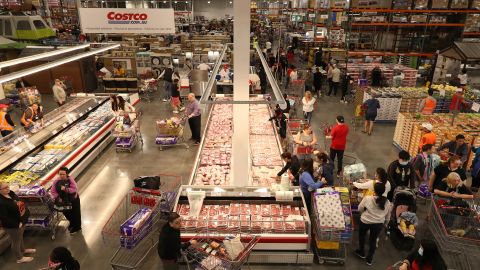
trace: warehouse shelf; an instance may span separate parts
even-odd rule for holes
[[[443,27],[463,27],[466,25],[462,23],[351,23],[352,26],[385,26],[392,27],[390,26],[407,27],[438,27],[436,26]]]

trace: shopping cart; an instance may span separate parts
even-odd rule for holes
[[[112,130],[112,134],[115,138],[115,148],[116,152],[132,152],[137,143],[140,142],[143,148],[143,138],[140,129],[140,120],[142,113],[140,112],[131,112],[124,115],[120,115],[116,117],[116,122]]]
[[[26,230],[43,231],[49,231],[52,240],[55,240],[57,231],[59,227],[60,222],[64,219],[63,214],[54,210],[53,202],[47,192],[43,192],[36,195],[27,195],[19,194],[20,200],[24,202],[29,210],[30,214],[27,224],[25,224]]]
[[[189,146],[184,137],[184,129],[186,122],[187,118],[188,117],[184,116],[180,118],[174,117],[169,119],[161,120],[157,120],[156,123],[157,135],[155,139],[156,143],[161,151],[163,148],[164,147],[179,145],[184,145],[188,150]]]
[[[219,269],[240,270],[245,263],[248,263],[248,259],[253,249],[259,240],[258,236],[250,234],[238,233],[233,233],[230,231],[224,231],[216,229],[218,230],[212,231],[205,230],[199,233],[190,240],[191,245],[186,249],[182,253],[184,259],[187,264],[187,269],[221,270]]]
[[[295,149],[296,145],[294,140],[296,135],[300,132],[302,131],[303,124],[306,123],[304,119],[296,119],[292,118],[288,120],[287,127],[287,150],[291,153],[293,153]]]
[[[139,269],[144,261],[157,244],[159,237],[159,232],[166,219],[173,208],[175,201],[181,182],[181,177],[172,175],[168,175],[160,174],[161,185],[159,190],[154,190],[137,188],[133,188],[120,203],[110,217],[102,230],[102,239],[105,245],[117,247],[117,249],[110,260],[110,263],[113,269]],[[138,229],[136,233],[130,236],[126,236],[121,233],[121,226],[127,220],[141,209],[151,209],[151,221],[146,222]]]
[[[342,211],[345,216],[344,218],[345,222],[345,227],[341,229],[332,227],[322,226],[320,220],[326,217],[319,216],[319,213],[316,202],[318,194],[314,193],[312,197],[312,212],[310,216],[311,217],[313,233],[314,245],[313,249],[317,257],[320,264],[328,263],[339,264],[345,264],[346,260],[346,250],[347,246],[351,241],[353,234],[353,226],[352,211],[350,205],[348,189],[339,187],[335,187],[336,192],[338,192],[341,199]]]
[[[431,209],[429,226],[439,250],[448,267],[452,269],[460,269],[464,270],[477,269],[480,264],[480,201],[478,198],[470,200],[458,200],[452,201],[451,198],[445,198],[432,196]],[[453,205],[463,205],[461,206],[451,206]]]
[[[140,98],[145,101],[150,102],[153,100],[153,93],[157,90],[158,86],[158,80],[151,78],[150,79],[146,79],[141,81],[141,86],[139,92]]]

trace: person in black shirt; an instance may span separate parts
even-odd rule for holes
[[[190,243],[182,244],[180,236],[180,231],[182,219],[176,212],[171,212],[168,218],[168,222],[164,225],[162,229],[159,237],[158,248],[158,254],[163,264],[163,269],[168,270],[178,270],[179,266],[177,261],[181,254],[181,249],[184,249],[188,247]]]
[[[379,66],[376,66],[371,72],[371,86],[374,87],[380,87],[381,85],[382,76],[382,72]]]
[[[451,141],[441,145],[438,151],[447,151],[449,156],[455,155],[459,156],[462,162],[465,163],[467,160],[469,152],[469,145],[465,143],[465,136],[461,134],[460,134],[456,136],[455,141]]]
[[[390,201],[393,199],[393,192],[397,186],[401,186],[413,188],[415,187],[415,172],[413,166],[409,163],[410,157],[409,153],[405,150],[400,151],[398,156],[399,158],[391,163],[388,168],[388,175],[391,182],[391,190],[387,196]]]
[[[434,193],[440,196],[447,197],[465,199],[473,199],[472,193],[464,184],[463,186],[462,180],[459,174],[454,172],[448,174],[447,178],[441,181],[434,190]]]
[[[313,83],[314,89],[317,94],[317,97],[321,97],[322,79],[322,73],[320,72],[320,68],[316,67],[318,68],[315,68],[315,72],[313,74]]]
[[[460,177],[462,181],[466,180],[466,175],[465,170],[461,167],[462,163],[459,157],[457,156],[451,156],[446,164],[442,164],[436,167],[430,177],[429,184],[429,190],[432,191],[440,184],[442,180],[446,178],[451,172],[456,172]]]
[[[301,165],[297,157],[298,156],[293,155],[289,152],[285,152],[283,153],[282,153],[281,157],[286,163],[284,167],[282,169],[277,175],[277,179],[280,180],[281,176],[289,170],[290,170],[291,175],[292,174],[294,178],[292,183],[295,187],[299,185],[299,174],[298,174]]]
[[[317,159],[319,163],[318,168],[316,169],[315,176],[319,179],[317,180],[322,180],[322,178],[326,180],[328,185],[333,186],[334,182],[334,163],[326,152],[320,152],[316,154]]]

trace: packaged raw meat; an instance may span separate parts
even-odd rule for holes
[[[200,212],[199,216],[208,216],[209,210],[210,209],[210,205],[203,205]]]
[[[208,221],[208,229],[215,229],[219,226],[217,224],[218,216],[209,216]]]
[[[262,216],[260,215],[251,215],[251,228],[252,232],[257,233],[261,232],[262,228]]]
[[[257,204],[251,204],[250,207],[250,213],[252,216],[255,215],[261,215],[261,206]]]
[[[261,212],[262,216],[267,217],[271,216],[271,209],[270,204],[262,204],[261,207]]]
[[[250,215],[250,205],[248,204],[240,204],[240,214],[243,215]]]
[[[236,216],[240,215],[240,204],[236,203],[231,203],[230,206],[230,216]]]
[[[242,230],[242,232],[251,230],[250,229],[250,215],[240,215],[240,226]]]
[[[270,232],[272,228],[272,222],[270,217],[267,217],[263,216],[262,223],[262,232]]]
[[[177,212],[180,216],[185,217],[183,216],[188,216],[189,214],[190,209],[189,205],[185,204],[181,204],[177,206]]]
[[[284,222],[283,217],[273,217],[271,218],[272,222],[272,231],[275,232],[284,232]]]
[[[218,212],[220,213],[218,214],[222,214],[229,215],[230,213],[230,206],[228,205],[220,205],[219,208]]]
[[[279,217],[281,214],[281,208],[279,204],[272,204],[270,205],[271,207],[270,215],[272,216]]]
[[[228,214],[219,214],[217,217],[217,228],[221,228],[226,229],[228,225],[228,218],[229,218]]]
[[[301,212],[299,207],[294,207],[290,210],[292,210],[291,213],[291,215],[301,215]]]
[[[286,217],[288,217],[291,213],[291,206],[289,205],[282,205],[281,208],[281,216]]]
[[[229,216],[228,226],[228,230],[233,231],[238,231],[240,226],[239,217],[240,216]]]
[[[208,217],[206,216],[200,216],[197,218],[197,222],[196,227],[198,230],[206,229],[207,227],[207,221]]]
[[[208,213],[209,216],[214,216],[218,215],[218,211],[219,207],[218,205],[210,205],[210,207]]]

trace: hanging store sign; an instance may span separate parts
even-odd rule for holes
[[[80,8],[79,10],[82,33],[113,33],[122,34],[126,33],[141,34],[175,34],[174,9],[123,9],[101,8]]]

